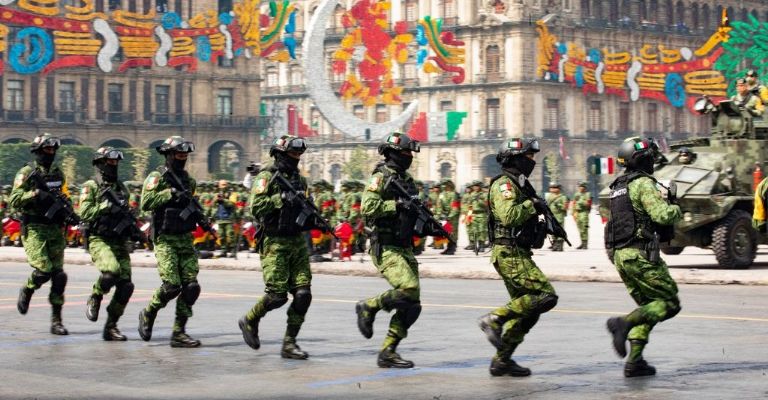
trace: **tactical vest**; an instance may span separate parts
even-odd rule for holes
[[[231,207],[221,203],[216,204],[217,208],[214,217],[218,220],[227,220],[231,219],[234,212],[234,208],[232,205]],[[225,194],[222,194],[226,200],[230,197]]]
[[[48,196],[41,200],[37,195],[32,202],[31,207],[26,207],[22,212],[22,223],[27,224],[31,223],[53,225],[59,225],[64,224],[64,215],[60,212],[55,215],[53,219],[49,219],[45,217],[45,213],[55,204],[55,198]],[[59,168],[51,168],[48,172],[41,173],[42,179],[48,191],[59,192],[63,189],[64,176]],[[33,180],[32,184],[34,188],[38,188],[38,184]]]
[[[525,248],[536,249],[543,247],[547,232],[545,223],[539,220],[538,215],[533,215],[520,226],[512,227],[507,227],[503,226],[502,221],[492,212],[488,219],[488,230],[491,242],[499,244],[512,245]],[[520,189],[520,193],[523,197],[523,200],[530,199],[520,187],[517,177],[509,173],[504,173],[493,178],[489,186],[488,198],[493,199],[492,194],[490,193],[496,180],[506,176]],[[493,210],[493,204],[491,203],[489,210]]]
[[[610,185],[611,191],[609,197],[610,218],[605,227],[604,240],[606,249],[620,249],[628,247],[643,248],[648,241],[654,240],[654,235],[658,234],[660,242],[669,242],[673,237],[674,229],[673,225],[661,225],[654,222],[647,213],[636,213],[632,204],[629,191],[629,183],[636,179],[645,176],[656,181],[653,177],[639,172],[632,172],[620,176]]]
[[[398,209],[396,217],[383,217],[375,219],[368,224],[374,226],[374,234],[378,236],[378,240],[381,245],[397,246],[410,249],[413,245],[414,230],[417,218],[416,214]],[[384,166],[378,166],[373,173],[379,172],[383,174],[383,182],[387,182],[394,176],[406,190],[410,196],[418,196],[418,190],[413,179],[405,179],[394,173]],[[396,196],[393,191],[385,187],[381,194],[382,201],[395,200]]]
[[[193,232],[196,228],[196,221],[191,217],[184,221],[181,217],[181,213],[188,205],[189,200],[179,197],[175,197],[153,211],[153,223],[156,230],[156,234],[170,234],[175,235],[189,233]],[[189,190],[191,183],[189,175],[185,170],[181,173],[176,173],[184,187],[176,189]],[[160,174],[165,185],[173,187],[166,179],[164,174]]]
[[[264,216],[263,221],[266,236],[285,237],[300,235],[304,231],[310,228],[298,225],[296,221],[302,211],[301,207],[283,205],[280,209],[276,209]],[[283,173],[283,175],[295,190],[301,193],[306,193],[306,188],[299,173],[297,172],[289,175]],[[273,166],[267,170],[273,174],[281,173]],[[267,195],[275,194],[271,189],[272,185],[270,185]],[[277,194],[283,191],[280,185],[274,185],[279,190]]]
[[[127,239],[126,235],[127,229],[134,222],[131,220],[127,220],[126,214],[121,212],[113,212],[114,204],[107,214],[101,216],[94,221],[89,228],[89,234],[108,239]],[[120,184],[101,183],[100,188],[107,188],[111,187],[119,202],[127,206],[127,193],[123,191]]]

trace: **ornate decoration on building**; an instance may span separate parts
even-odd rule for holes
[[[537,60],[538,64],[537,72],[539,77],[547,81],[567,83],[586,94],[593,93],[613,95],[633,101],[643,98],[661,101],[678,108],[686,106],[694,114],[693,105],[699,96],[707,95],[715,101],[724,99],[726,95],[728,71],[737,70],[730,75],[744,74],[739,69],[744,56],[731,41],[731,28],[724,13],[721,26],[702,46],[695,50],[685,47],[676,49],[658,45],[645,44],[639,49],[611,52],[606,49],[585,48],[576,43],[563,41],[549,31],[545,19],[537,21],[537,29],[539,37]],[[730,52],[726,58],[721,58],[726,52]],[[749,30],[745,26],[744,35]]]
[[[427,73],[439,73],[446,72],[454,75],[451,79],[453,83],[460,84],[464,82],[465,76],[465,72],[462,66],[465,61],[465,50],[463,41],[456,40],[454,33],[449,31],[442,32],[442,19],[434,19],[428,16],[419,21],[417,29],[417,41],[420,47],[417,56],[417,65]],[[427,44],[435,55],[428,56]]]
[[[249,58],[255,55],[273,61],[284,62],[295,55],[294,22],[294,9],[288,0],[269,3],[270,15],[261,15],[258,0],[248,0],[234,5],[234,11],[219,14],[214,10],[208,10],[184,22],[178,14],[171,12],[163,14],[158,25],[155,10],[144,13],[116,10],[109,13],[97,12],[93,0],[81,0],[81,6],[64,5],[65,12],[61,13],[59,0],[39,2],[5,0],[0,3],[0,53],[8,51],[8,65],[16,72],[23,74],[47,73],[60,69],[79,67],[97,67],[104,72],[112,72],[117,61],[117,72],[124,72],[132,68],[157,66],[164,67],[186,67],[187,72],[195,72],[198,62],[218,62],[219,58],[232,59],[240,55]],[[5,68],[0,57],[0,74]]]
[[[747,70],[755,69],[760,77],[765,77],[768,72],[768,64],[764,63],[768,55],[768,23],[762,23],[750,12],[748,16],[749,21],[731,21],[729,29],[720,28],[722,37],[719,41],[724,51],[715,64],[715,68],[723,73],[729,85],[728,90],[729,94],[735,94],[735,80],[746,75]]]

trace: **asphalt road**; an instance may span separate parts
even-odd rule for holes
[[[613,353],[604,324],[609,316],[630,311],[634,306],[622,285],[610,283],[554,283],[561,299],[556,309],[542,317],[516,355],[516,360],[534,371],[528,378],[490,377],[487,369],[493,350],[476,326],[476,318],[507,300],[501,281],[430,279],[422,280],[423,313],[398,351],[418,366],[409,370],[380,370],[375,363],[377,351],[386,331],[387,313],[380,313],[374,338],[366,341],[357,331],[353,303],[388,288],[384,279],[318,275],[313,281],[314,300],[298,343],[312,355],[308,361],[283,360],[278,356],[285,325],[286,306],[269,314],[261,323],[262,349],[255,351],[244,345],[236,321],[257,300],[264,288],[260,273],[244,271],[202,271],[200,277],[203,292],[187,331],[204,343],[199,349],[173,349],[168,346],[174,307],[160,311],[151,343],[141,341],[136,331],[137,315],[160,282],[154,269],[140,268],[133,271],[137,289],[120,326],[130,341],[122,343],[101,341],[101,328],[106,315],[104,309],[97,324],[84,318],[84,306],[97,273],[92,266],[70,266],[64,320],[71,334],[65,338],[49,335],[48,284],[36,293],[27,316],[18,315],[15,305],[18,289],[30,271],[29,266],[0,262],[0,398],[153,398],[176,399],[257,398],[280,399],[311,398],[356,399],[479,399],[535,398],[594,399],[763,399],[768,397],[768,300],[764,287],[685,285],[680,286],[683,311],[676,318],[656,326],[645,356],[658,370],[657,377],[627,379],[622,376],[623,362]]]

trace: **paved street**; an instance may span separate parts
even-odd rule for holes
[[[0,263],[0,350],[3,362],[0,368],[0,398],[209,398],[458,399],[547,398],[760,399],[768,396],[768,314],[768,299],[762,286],[680,285],[683,312],[676,318],[657,326],[645,356],[658,368],[658,377],[627,380],[621,374],[622,363],[613,353],[603,324],[608,316],[629,311],[633,306],[622,285],[611,283],[555,283],[561,300],[556,309],[543,317],[518,351],[517,360],[534,371],[529,378],[491,378],[487,371],[492,349],[475,325],[476,318],[507,299],[500,281],[480,280],[423,279],[424,312],[399,350],[403,356],[417,363],[413,370],[383,370],[375,367],[376,354],[386,328],[387,314],[379,314],[374,339],[366,341],[356,330],[353,302],[387,288],[384,279],[317,275],[313,283],[314,301],[298,343],[312,355],[308,361],[285,361],[278,356],[284,325],[286,307],[269,314],[261,324],[262,349],[254,352],[243,343],[236,321],[256,300],[263,290],[260,272],[205,270],[200,275],[203,292],[187,330],[204,342],[200,349],[173,349],[168,346],[173,307],[166,308],[158,316],[153,342],[143,343],[136,332],[136,316],[160,281],[152,268],[136,268],[134,274],[137,289],[120,326],[130,339],[124,343],[104,343],[100,337],[105,312],[95,324],[84,318],[85,301],[97,272],[90,266],[66,266],[70,277],[63,319],[72,335],[54,338],[48,331],[47,285],[35,294],[29,314],[21,317],[14,308],[18,289],[30,268],[20,263]]]

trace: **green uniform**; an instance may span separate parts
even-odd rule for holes
[[[633,326],[627,338],[633,343],[629,361],[633,362],[641,358],[644,345],[648,342],[649,335],[656,323],[669,319],[680,311],[680,303],[677,295],[678,291],[677,285],[670,275],[666,264],[661,260],[657,263],[650,263],[645,251],[631,246],[615,250],[613,261],[631,296],[639,306],[624,319]],[[681,219],[681,208],[677,205],[670,205],[662,197],[653,180],[647,177],[640,177],[631,181],[628,186],[631,203],[637,220],[650,220],[659,225],[670,225]],[[641,241],[640,227],[636,226],[636,237]]]
[[[52,166],[48,172],[41,166],[32,167],[28,165],[20,169],[16,174],[9,202],[10,206],[22,215],[23,230],[22,241],[30,266],[35,269],[24,287],[32,292],[49,280],[53,280],[49,297],[49,301],[53,308],[60,311],[64,301],[64,291],[67,279],[63,269],[64,250],[66,246],[63,224],[54,224],[47,220],[36,208],[36,203],[40,198],[35,196],[36,184],[27,178],[36,170],[44,176],[50,187],[68,194],[67,187],[63,173],[58,167]]]
[[[220,240],[222,253],[231,252],[235,244],[235,234],[233,224],[237,222],[239,216],[235,203],[231,201],[229,193],[219,191],[217,196],[213,197],[213,203],[210,210],[210,214],[217,225],[217,233]]]
[[[99,235],[96,225],[101,218],[109,215],[112,204],[107,200],[100,197],[100,188],[109,188],[119,195],[129,197],[127,188],[121,182],[111,183],[102,183],[101,187],[92,179],[83,184],[80,194],[81,202],[79,212],[82,221],[90,225],[88,244],[88,250],[95,265],[101,274],[93,286],[92,294],[100,299],[114,284],[116,292],[107,308],[110,320],[116,322],[122,315],[130,297],[133,291],[133,285],[131,281],[131,268],[129,252],[126,241],[130,238],[124,237],[109,237],[105,235]]]
[[[482,248],[488,240],[488,231],[487,227],[488,209],[488,194],[482,190],[478,192],[472,192],[469,196],[468,204],[471,208],[471,223],[468,227],[468,233],[472,242],[476,239],[480,242]]]
[[[382,345],[382,349],[389,347],[395,348],[407,335],[409,327],[416,321],[421,310],[418,263],[413,254],[412,236],[402,237],[398,224],[391,223],[391,221],[399,221],[395,196],[383,186],[390,176],[398,174],[394,170],[382,165],[371,177],[363,194],[361,209],[367,225],[373,228],[370,253],[375,266],[393,288],[365,301],[366,305],[374,313],[382,309],[388,312],[396,310],[390,321],[387,335]],[[417,193],[411,174],[406,173],[400,180],[404,187],[412,188],[413,194]],[[373,241],[378,241],[380,248],[379,255]]]
[[[552,193],[547,193],[546,198],[547,203],[555,218],[561,226],[564,226],[569,201],[566,195],[559,193],[556,194]],[[558,251],[562,251],[563,249],[564,239],[552,235],[553,246],[553,250]]]
[[[451,238],[456,242],[458,241],[459,221],[461,210],[460,206],[461,206],[459,195],[453,191],[446,191],[439,194],[439,211],[440,218],[448,221],[452,227]]]
[[[293,174],[279,172],[271,167],[265,167],[254,179],[249,205],[252,215],[264,223],[265,234],[260,251],[260,257],[266,294],[247,312],[246,319],[251,325],[265,316],[267,312],[280,307],[288,301],[288,293],[293,294],[293,300],[287,312],[288,318],[284,342],[295,343],[295,339],[304,321],[311,299],[310,289],[312,278],[309,260],[309,253],[306,240],[302,232],[307,229],[296,225],[296,206],[283,202],[279,185],[272,180],[273,173],[279,173],[289,181],[295,189],[306,194],[307,180],[297,173]]]
[[[578,192],[574,194],[573,204],[573,214],[575,218],[581,241],[581,246],[579,247],[587,248],[588,242],[589,220],[592,202],[590,191],[583,192],[585,193]]]
[[[493,182],[489,190],[490,206],[490,218],[494,219],[495,228],[493,234],[494,242],[491,257],[492,264],[503,280],[511,300],[505,305],[490,312],[495,317],[492,329],[501,330],[502,343],[497,348],[496,359],[502,361],[508,360],[529,331],[537,322],[541,314],[547,312],[555,306],[558,298],[553,287],[544,274],[536,265],[532,259],[532,252],[530,248],[517,245],[514,239],[518,230],[524,230],[519,236],[528,236],[524,228],[525,223],[536,217],[536,212],[532,203],[508,176],[502,176]]]
[[[755,189],[752,224],[755,229],[764,234],[766,233],[766,219],[768,219],[766,211],[768,204],[768,178],[764,178]]]
[[[176,304],[176,318],[173,329],[174,333],[183,332],[187,319],[193,315],[192,306],[197,297],[186,294],[196,290],[199,296],[199,285],[197,281],[197,277],[199,270],[197,254],[193,246],[192,230],[194,226],[186,233],[167,233],[155,225],[155,256],[158,264],[157,268],[162,284],[156,291],[145,311],[154,314],[160,309],[164,308],[172,299],[178,296]],[[156,221],[159,214],[164,213],[167,208],[176,207],[175,197],[171,191],[171,186],[158,171],[153,171],[144,181],[141,200],[141,210],[148,212],[152,212]],[[196,181],[185,172],[183,177],[177,172],[179,179],[186,180],[185,185],[194,195],[196,187]],[[190,301],[192,297],[196,298]]]

